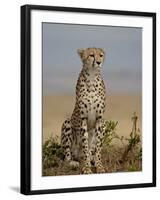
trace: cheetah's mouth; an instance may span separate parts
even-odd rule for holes
[[[93,63],[92,66],[94,68],[100,68],[101,66],[101,64],[99,64]]]

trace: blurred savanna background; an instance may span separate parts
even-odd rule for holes
[[[80,70],[81,72],[82,64],[77,52],[77,48],[95,47],[104,48],[106,52],[105,61],[102,68],[102,72],[106,87],[107,96],[106,105],[106,111],[104,117],[108,122],[116,122],[116,137],[119,138],[112,141],[112,145],[120,146],[127,145],[124,149],[124,155],[127,148],[129,148],[130,143],[136,141],[131,141],[134,137],[131,133],[133,130],[133,126],[136,125],[136,130],[142,140],[142,28],[126,27],[98,26],[85,25],[65,24],[43,23],[42,27],[43,35],[43,106],[43,144],[46,149],[45,143],[49,140],[61,135],[61,127],[63,122],[66,118],[70,117],[74,108],[75,100],[75,87]],[[55,173],[54,166],[45,164],[44,168],[43,175],[56,175]],[[137,166],[131,166],[131,170],[141,170],[141,165],[139,162]],[[136,116],[136,124],[133,121],[133,115]],[[139,148],[142,152],[141,144],[139,141]],[[128,171],[121,168],[119,171]],[[57,175],[64,174],[59,172]],[[57,140],[59,144],[59,136]],[[45,171],[47,167],[49,171]],[[52,173],[50,170],[52,167]]]

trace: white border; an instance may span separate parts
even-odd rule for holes
[[[92,186],[117,185],[129,184],[148,183],[152,183],[152,75],[152,17],[145,17],[113,15],[95,14],[77,13],[50,11],[37,11],[35,10],[31,12],[31,76],[31,147],[31,190],[41,190],[63,188],[83,187]],[[116,173],[85,175],[42,177],[42,165],[41,161],[42,155],[41,156],[42,148],[42,103],[42,58],[42,22],[63,23],[88,24],[97,25],[141,27],[143,28],[143,65],[142,69],[143,79],[142,83],[143,93],[142,101],[143,109],[142,116],[143,122],[142,126],[143,134],[143,168],[142,172]]]

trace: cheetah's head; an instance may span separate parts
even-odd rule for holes
[[[81,59],[83,63],[83,67],[85,67],[89,69],[96,69],[101,67],[103,63],[105,54],[105,50],[101,48],[87,48],[85,49],[78,49],[78,54],[79,54]]]

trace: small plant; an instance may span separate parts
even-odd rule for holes
[[[64,156],[63,152],[63,148],[62,148],[61,144],[58,143],[58,137],[52,138],[51,136],[43,145],[43,150],[42,148],[43,154],[42,152],[43,156],[43,166],[44,168],[57,166],[58,165],[60,160],[63,160]]]
[[[133,163],[129,165],[128,170],[128,171],[133,172],[133,171],[137,171],[137,168],[135,163],[133,161]]]
[[[129,142],[128,143],[127,147],[126,147],[123,155],[122,160],[126,160],[128,155],[130,152],[135,154],[133,155],[136,156],[140,158],[142,157],[142,148],[139,149],[139,151],[137,150],[139,147],[139,143],[141,142],[140,135],[138,133],[139,131],[137,129],[137,122],[138,116],[137,118],[135,111],[132,118],[133,125],[132,126],[132,130],[130,134],[130,137],[125,139]],[[135,152],[134,153],[135,148],[138,152],[137,156]]]
[[[119,122],[110,121],[106,121],[105,119],[104,124],[104,134],[103,143],[103,147],[107,147],[111,145],[113,140],[113,139],[118,138],[118,135],[116,133],[116,127],[118,123]]]

